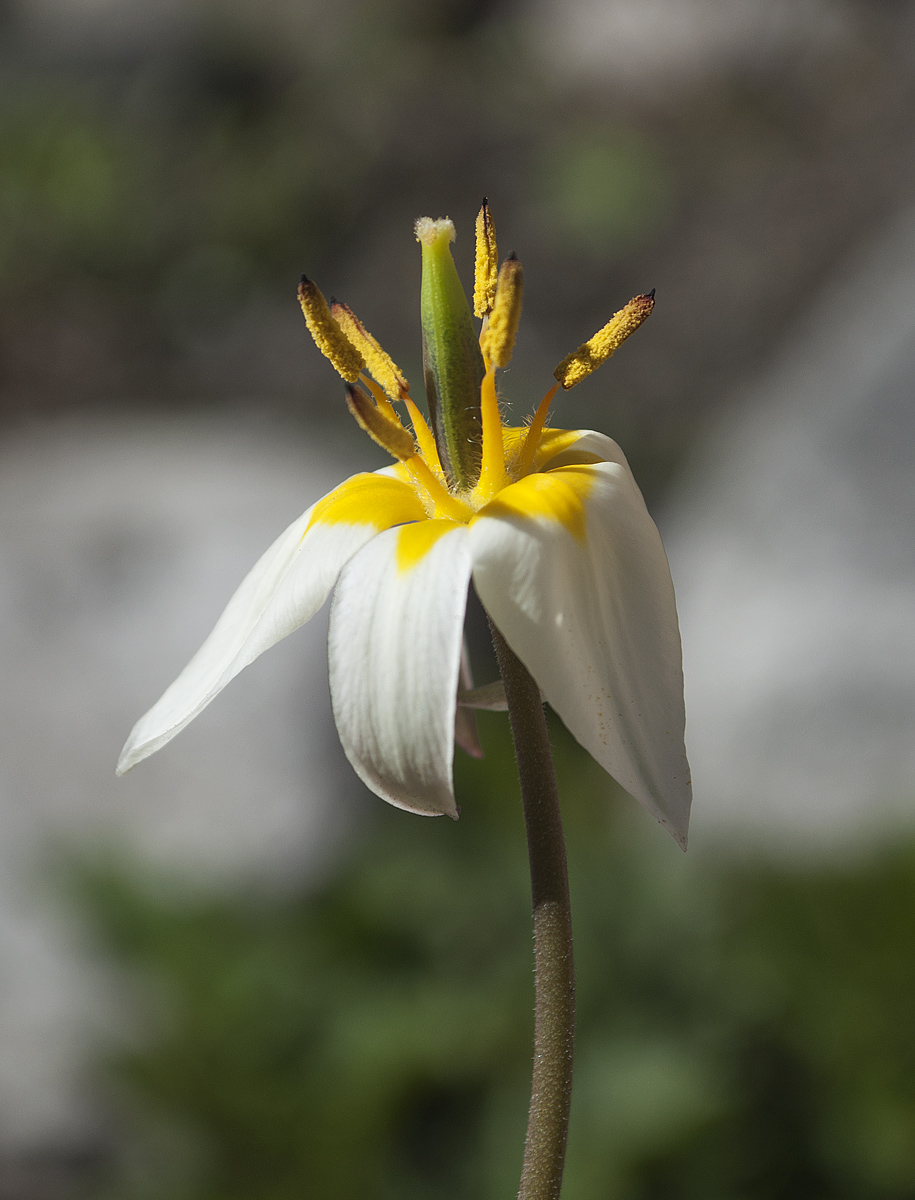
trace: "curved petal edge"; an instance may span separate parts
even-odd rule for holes
[[[615,454],[615,460],[576,466],[564,466],[528,477],[506,489],[470,523],[474,583],[485,608],[574,736],[685,848],[691,799],[691,784],[684,743],[685,719],[680,641],[673,587],[662,542],[621,452],[610,439],[602,439],[602,452]]]
[[[344,482],[294,521],[261,557],[243,581],[200,649],[153,707],[136,723],[121,753],[116,772],[122,774],[166,744],[194,719],[246,665],[307,622],[323,605],[343,566],[353,554],[385,527],[423,515],[422,508],[411,489],[396,480],[362,472]]]

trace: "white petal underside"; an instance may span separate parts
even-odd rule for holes
[[[419,814],[457,816],[452,783],[456,700],[470,565],[466,526],[440,521],[428,521],[383,532],[354,556],[340,576],[331,611],[329,642],[330,685],[335,718],[344,751],[359,776],[372,791],[396,806]],[[424,553],[405,553],[422,542]]]
[[[135,725],[121,753],[117,769],[120,775],[165,745],[205,708],[243,668],[272,646],[307,622],[321,608],[343,566],[355,552],[379,532],[380,521],[319,523],[308,528],[314,511],[341,493],[346,500],[354,485],[372,478],[360,475],[352,478],[294,521],[262,556],[238,588],[205,643],[160,699]],[[394,504],[391,517],[403,519]]]
[[[469,527],[474,581],[483,605],[572,733],[609,773],[685,845],[691,796],[689,770],[684,747],[684,710],[680,642],[673,587],[660,537],[620,450],[608,437],[588,434],[588,442],[575,448],[612,460],[582,467],[560,467],[507,488]],[[570,505],[576,489],[582,498],[577,514]],[[554,490],[557,515],[549,515]]]

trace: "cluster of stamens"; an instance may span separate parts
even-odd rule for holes
[[[650,314],[654,304],[654,293],[636,296],[590,339],[563,360],[554,371],[556,382],[542,399],[521,439],[512,439],[512,453],[507,456],[494,372],[510,363],[522,308],[523,270],[514,253],[499,265],[494,222],[486,199],[476,220],[475,282],[473,312],[482,322],[478,338],[485,372],[479,392],[480,435],[478,476],[471,486],[459,486],[443,464],[437,437],[410,395],[409,384],[402,371],[346,304],[334,301],[329,305],[316,285],[303,275],[298,294],[306,324],[315,342],[346,383],[347,405],[358,424],[410,474],[431,515],[465,521],[505,487],[532,472],[552,401],[559,388],[570,389],[604,363]],[[417,240],[429,247],[436,240],[455,238],[451,220],[435,221],[422,217],[416,224]],[[394,404],[404,404],[412,429],[406,428]]]

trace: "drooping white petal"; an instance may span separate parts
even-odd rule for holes
[[[357,774],[372,791],[396,806],[419,814],[457,816],[452,781],[456,703],[465,608],[471,567],[466,526],[433,519],[383,532],[352,558],[341,574],[331,610],[329,642],[330,685],[335,718],[342,745]]]
[[[541,471],[549,471],[561,466],[599,462],[626,462],[621,450],[615,441],[603,433],[590,430],[565,431],[549,429],[544,433],[536,458],[537,469]]]
[[[117,769],[120,775],[163,746],[185,727],[240,671],[271,646],[307,622],[323,604],[346,561],[381,529],[425,514],[410,488],[391,478],[362,474],[352,477],[292,523],[259,560],[232,597],[217,624],[196,655],[158,701],[135,725],[120,756]]]
[[[475,585],[485,608],[569,729],[605,769],[685,845],[691,796],[689,772],[684,746],[684,710],[680,643],[673,588],[661,540],[622,454],[610,439],[603,439],[600,451],[616,458],[595,465],[567,466],[527,477],[506,489],[470,523],[470,540]]]

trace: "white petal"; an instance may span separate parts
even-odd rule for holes
[[[560,466],[596,462],[626,462],[621,450],[615,441],[603,433],[589,430],[566,431],[547,430],[537,455],[537,468],[541,471],[550,471]]]
[[[331,610],[329,645],[330,683],[335,718],[343,747],[356,772],[372,791],[396,806],[416,813],[457,815],[452,782],[456,699],[470,565],[466,526],[444,521],[425,521],[384,532],[354,556],[341,574]]]
[[[361,474],[351,478],[293,522],[259,560],[232,597],[217,624],[196,655],[158,701],[135,725],[121,754],[117,769],[120,775],[162,747],[198,715],[236,675],[262,653],[307,622],[321,608],[341,570],[351,556],[382,529],[398,520],[414,519],[421,506],[407,486],[387,479],[376,485],[374,475]],[[317,518],[322,511],[329,519],[325,522]]]
[[[689,770],[684,747],[684,710],[680,643],[673,588],[660,537],[620,450],[607,438],[599,450],[617,458],[594,465],[561,468],[527,478],[503,491],[469,526],[474,581],[484,607],[572,733],[615,778],[685,845],[691,796]]]

